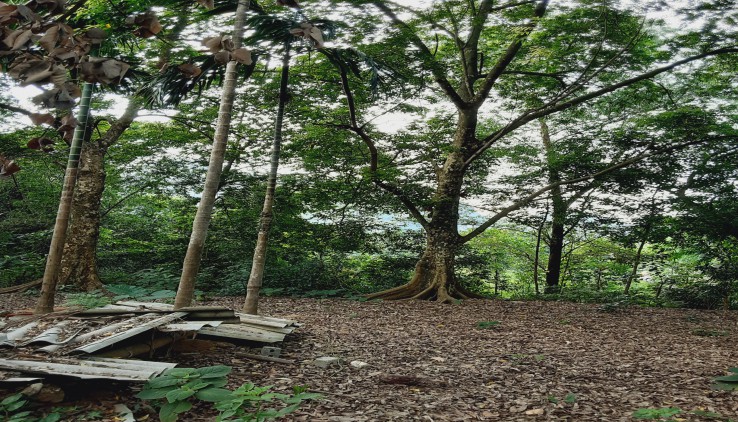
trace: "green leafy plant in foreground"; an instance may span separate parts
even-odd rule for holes
[[[476,327],[480,329],[491,329],[495,328],[501,324],[501,322],[499,321],[481,321],[477,322]]]
[[[216,421],[231,422],[264,421],[284,416],[297,409],[303,400],[319,398],[318,394],[308,393],[301,387],[296,387],[294,396],[267,392],[272,387],[258,387],[250,383],[245,384],[233,391],[223,388],[227,383],[227,376],[232,368],[227,366],[214,366],[201,368],[176,368],[168,370],[147,382],[142,391],[136,397],[146,400],[157,400],[161,405],[159,415],[161,422],[175,422],[179,415],[191,409],[195,399],[214,403],[214,407],[221,412]],[[289,405],[281,409],[262,409],[262,404],[273,401],[275,399]]]
[[[81,307],[87,309],[102,307],[111,303],[111,299],[104,295],[99,291],[94,291],[92,292],[68,293],[65,297],[64,305]]]
[[[270,387],[258,387],[250,383],[241,386],[234,391],[230,391],[216,402],[214,407],[221,412],[215,421],[220,422],[230,421],[239,422],[263,421],[282,417],[296,410],[304,400],[320,398],[320,394],[310,393],[303,387],[293,387],[294,395],[290,396],[285,394],[269,393]],[[275,399],[289,405],[280,409],[262,409],[262,405]]]
[[[733,368],[729,368],[729,371],[732,372],[732,375],[722,376],[714,378],[712,388],[717,390],[721,390],[738,391],[738,366]]]
[[[0,403],[0,416],[4,416],[5,420],[9,422],[29,422],[35,419],[31,417],[31,411],[19,411],[26,405],[27,401],[23,399],[23,395],[19,393],[5,397]]]
[[[732,422],[732,419],[727,418],[717,413],[699,410],[687,411],[674,407],[668,407],[666,408],[647,408],[639,409],[632,414],[633,419],[648,420],[659,420],[674,421],[678,420],[673,418],[678,415],[692,415],[710,419],[723,421]]]
[[[666,419],[668,420],[673,417],[684,412],[678,408],[669,408],[661,408],[655,409],[649,408],[639,409],[632,414],[633,418],[637,419],[648,420],[653,420]]]

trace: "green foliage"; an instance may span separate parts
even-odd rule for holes
[[[730,368],[729,371],[733,373],[732,375],[717,377],[713,379],[713,383],[712,388],[719,390],[727,390],[738,391],[738,367]]]
[[[258,387],[252,384],[245,384],[235,390],[230,390],[223,388],[227,383],[227,376],[232,368],[227,366],[213,366],[201,368],[176,368],[168,370],[147,382],[142,390],[135,396],[145,400],[155,400],[160,406],[159,418],[163,422],[173,422],[178,420],[180,414],[192,409],[194,399],[214,403],[214,407],[220,411],[217,421],[264,421],[284,416],[296,410],[303,401],[318,398],[318,394],[308,393],[304,387],[295,387],[293,396],[268,392],[272,387]],[[280,409],[262,409],[263,404],[276,400],[289,405]]]
[[[111,293],[114,294],[113,301],[132,299],[147,301],[151,300],[170,299],[174,298],[176,295],[176,291],[172,290],[159,290],[153,291],[149,289],[133,285],[114,284],[112,285],[106,285],[105,289]]]
[[[491,329],[496,328],[502,323],[499,321],[481,321],[477,322],[476,327],[480,329]]]
[[[721,337],[730,335],[728,331],[713,329],[700,328],[692,331],[693,335],[704,337]]]
[[[65,295],[65,305],[72,306],[81,307],[85,309],[89,309],[101,307],[112,303],[112,300],[99,291],[95,291],[91,292],[69,293]]]
[[[699,410],[686,411],[675,407],[669,407],[667,408],[647,408],[639,409],[632,414],[633,419],[646,420],[664,420],[668,422],[672,422],[685,419],[675,417],[679,415],[692,415],[707,419],[717,420],[730,422],[733,420],[714,412]]]
[[[231,367],[225,366],[214,366],[201,368],[175,368],[167,370],[160,375],[148,381],[142,390],[135,396],[145,400],[158,400],[161,405],[159,415],[161,422],[172,422],[177,420],[179,414],[190,410],[192,406],[191,396],[213,394],[227,384],[227,375],[231,372]]]
[[[632,413],[633,418],[637,419],[648,420],[657,420],[664,419],[671,420],[671,418],[684,412],[678,408],[662,408],[654,409],[648,408],[640,409]]]
[[[20,411],[28,402],[23,399],[23,395],[19,393],[5,397],[0,403],[0,414],[4,415],[7,422],[31,422],[37,419],[31,416],[32,411]]]
[[[226,396],[214,397],[218,400],[209,400],[216,402],[214,407],[221,412],[216,421],[243,422],[262,421],[280,418],[296,410],[303,401],[320,398],[320,394],[310,393],[301,387],[294,387],[294,395],[290,396],[285,394],[269,393],[270,387],[257,387],[249,382],[241,386]],[[262,404],[277,400],[289,405],[280,409],[263,409]]]

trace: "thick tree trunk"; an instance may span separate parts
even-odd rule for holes
[[[105,186],[104,151],[97,142],[86,142],[83,147],[80,159],[80,164],[72,207],[71,219],[64,248],[59,276],[59,284],[71,284],[83,290],[89,291],[101,288],[102,284],[98,275],[96,253],[99,234],[100,220],[100,203]]]
[[[269,233],[273,219],[273,208],[275,196],[282,139],[282,132],[285,109],[288,98],[290,52],[290,41],[286,41],[282,65],[279,99],[278,109],[275,121],[275,128],[271,154],[270,169],[265,197],[260,219],[260,225],[253,257],[250,275],[247,285],[247,292],[242,312],[255,315],[258,311],[258,305],[259,293],[262,286],[264,271],[265,267]]]
[[[191,305],[194,295],[196,277],[199,271],[202,255],[216,196],[219,188],[235,96],[237,77],[237,62],[231,60],[226,67],[215,135],[205,182],[200,201],[193,224],[192,232],[183,264],[182,272],[173,308],[177,309]],[[246,0],[239,0],[236,13],[236,19],[232,38],[235,48],[239,48],[242,43],[246,15],[250,2]]]
[[[455,300],[479,296],[469,292],[460,285],[455,277],[455,255],[462,241],[458,233],[459,205],[466,168],[463,161],[471,154],[471,148],[476,142],[475,134],[477,123],[477,109],[466,110],[459,110],[457,126],[453,144],[456,149],[448,154],[442,167],[436,169],[437,185],[430,222],[425,222],[426,240],[426,248],[415,267],[414,273],[410,282],[402,286],[373,294],[367,296],[370,298],[385,299],[428,299],[449,303]]]
[[[455,261],[455,255],[457,248],[455,238],[455,233],[441,232],[428,236],[425,250],[415,267],[415,271],[411,280],[408,284],[367,296],[371,299],[419,299],[436,300],[440,302],[451,302],[456,299],[465,299],[473,296],[464,290],[457,282],[454,271]]]

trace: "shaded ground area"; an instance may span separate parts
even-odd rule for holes
[[[304,405],[290,420],[323,421],[409,421],[525,420],[630,421],[636,409],[669,407],[716,412],[738,420],[738,393],[710,391],[710,379],[738,364],[738,313],[666,309],[631,308],[602,313],[597,305],[545,302],[466,301],[458,306],[423,302],[360,302],[344,300],[265,298],[260,309],[266,315],[295,319],[305,324],[283,344],[282,357],[297,362],[293,365],[254,361],[238,355],[246,349],[226,345],[206,354],[180,353],[161,359],[185,366],[232,365],[232,387],[248,381],[286,391],[294,385],[309,385],[312,391],[324,392],[324,400]],[[336,355],[346,363],[323,370],[312,365],[313,358]],[[212,413],[199,407],[182,421],[212,420]],[[226,298],[207,303],[240,308],[241,298]],[[347,364],[356,359],[370,364],[361,370]],[[679,415],[686,420],[717,420],[693,415]],[[126,393],[118,402],[133,403]]]

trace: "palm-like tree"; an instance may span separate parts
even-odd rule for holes
[[[212,214],[215,200],[219,188],[234,102],[237,77],[237,61],[232,60],[227,63],[218,115],[218,120],[205,183],[194,221],[192,231],[174,304],[175,309],[190,306],[194,296],[195,280],[200,266],[204,244]],[[250,0],[239,0],[237,8],[232,40],[235,50],[241,47],[247,13],[250,4]]]
[[[331,37],[334,30],[330,21],[320,21],[306,22],[297,20],[302,17],[302,13],[299,9],[295,14],[295,20],[285,20],[270,16],[256,16],[252,20],[257,31],[251,38],[255,42],[266,39],[283,44],[279,97],[270,159],[270,170],[268,176],[265,197],[261,213],[256,245],[254,251],[249,279],[247,285],[247,293],[244,301],[243,312],[250,314],[257,314],[259,294],[262,285],[266,259],[269,233],[273,219],[273,212],[282,140],[282,131],[286,105],[289,98],[288,92],[290,64],[292,45],[296,37],[303,37],[311,46],[323,48],[323,30]]]

